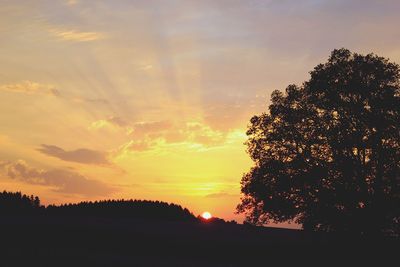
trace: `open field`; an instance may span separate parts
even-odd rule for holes
[[[0,221],[2,266],[266,266],[271,262],[292,263],[304,261],[314,261],[320,258],[329,258],[334,262],[350,256],[360,262],[359,255],[364,260],[372,259],[381,262],[395,256],[395,249],[398,242],[346,239],[336,236],[318,235],[296,230],[247,226],[224,223],[178,222],[125,219],[107,219],[83,217],[14,217],[2,217]]]

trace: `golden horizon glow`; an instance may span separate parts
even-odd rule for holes
[[[208,220],[212,218],[212,216],[210,212],[206,211],[202,213],[201,216],[203,219]]]
[[[3,2],[0,7],[0,36],[2,47],[0,72],[0,190],[18,191],[39,196],[44,204],[56,204],[91,200],[131,198],[173,202],[188,208],[195,214],[200,214],[204,209],[211,210],[223,219],[243,221],[243,216],[235,214],[235,207],[240,201],[240,182],[242,175],[251,168],[252,162],[246,152],[246,127],[251,117],[267,110],[270,92],[293,83],[299,84],[308,78],[308,71],[327,58],[333,48],[347,47],[353,51],[363,53],[374,52],[400,63],[400,38],[389,34],[397,31],[399,4],[366,4],[361,7],[324,1],[281,2],[277,1],[198,1],[184,0],[126,1],[44,0],[37,3],[25,0]],[[383,15],[376,26],[364,20],[374,13]],[[339,12],[342,19],[338,21],[331,11]]]

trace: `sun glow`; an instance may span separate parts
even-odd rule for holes
[[[203,219],[208,220],[212,218],[212,217],[211,213],[206,211],[207,212],[203,212],[201,216]]]

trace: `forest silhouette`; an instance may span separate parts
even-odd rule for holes
[[[7,192],[0,193],[0,216],[13,214],[20,215],[26,215],[69,216],[89,216],[107,218],[132,218],[141,219],[164,220],[195,221],[196,218],[188,209],[172,203],[170,204],[165,202],[144,200],[106,200],[91,202],[82,202],[73,204],[51,205],[46,207],[40,204],[40,200],[38,196],[30,196],[17,192]]]

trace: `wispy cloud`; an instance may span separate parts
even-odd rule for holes
[[[62,40],[78,42],[86,42],[98,40],[106,38],[104,37],[106,36],[102,33],[90,31],[84,32],[86,31],[81,31],[68,29],[52,28],[53,29],[49,29],[49,33],[58,38]]]
[[[78,4],[78,0],[66,0],[66,2],[65,3],[70,6],[72,6]]]
[[[133,124],[128,133],[131,139],[119,148],[120,154],[124,154],[132,152],[142,152],[157,149],[168,150],[174,147],[179,147],[189,149],[202,150],[223,145],[227,141],[227,134],[219,131],[214,130],[208,126],[204,124],[196,122],[181,123],[161,122],[151,122],[147,123],[143,122]]]
[[[120,151],[123,153],[130,152],[141,152],[153,149],[154,148],[158,145],[160,145],[160,140],[142,139],[144,140],[136,140],[138,141],[131,140],[124,144],[120,147]]]
[[[78,97],[75,97],[71,98],[71,100],[76,103],[89,103],[96,104],[109,105],[110,103],[107,99],[103,98],[92,98]]]
[[[98,131],[107,130],[111,130],[113,133],[122,129],[126,132],[130,132],[131,130],[127,121],[120,117],[112,116],[111,116],[106,119],[102,119],[92,122],[88,128],[90,130]]]
[[[0,88],[1,91],[6,91],[19,93],[32,94],[42,94],[56,96],[60,96],[60,92],[58,91],[54,85],[46,84],[41,84],[36,82],[30,81],[24,81],[18,83],[1,85]]]
[[[93,130],[104,128],[110,126],[123,127],[121,128],[126,127],[128,126],[128,122],[123,119],[124,118],[113,116],[110,117],[106,119],[103,119],[95,121],[90,125],[89,129],[95,129]]]
[[[216,193],[212,193],[205,196],[207,198],[225,198],[238,197],[238,195],[228,193],[224,192],[218,192]]]
[[[133,124],[131,128],[131,132],[133,133],[137,133],[139,135],[161,132],[165,131],[173,127],[173,126],[172,122],[168,121],[146,121],[142,122],[138,122]]]
[[[102,182],[96,180],[92,180],[74,171],[62,169],[57,169],[47,170],[35,168],[30,166],[23,160],[19,160],[14,162],[0,162],[0,172],[8,178],[17,180],[28,184],[49,186],[55,191],[64,193],[81,195],[90,197],[97,196],[105,196],[116,190],[114,188]]]
[[[83,148],[78,149],[69,151],[67,151],[57,146],[51,145],[42,144],[37,150],[46,155],[58,158],[65,161],[81,163],[86,164],[105,165],[109,165],[111,164],[107,158],[107,154],[105,152],[99,151]]]
[[[118,123],[111,123],[110,120],[100,120],[93,123],[89,128],[92,129],[98,129],[113,126],[119,127],[125,130],[130,139],[118,148],[118,154],[121,155],[134,152],[143,152],[153,150],[167,150],[180,147],[192,150],[205,150],[224,145],[225,143],[231,141],[226,137],[230,136],[226,133],[213,129],[207,125],[199,122],[183,122],[161,121],[135,122],[137,123],[129,124],[123,120],[123,124],[117,120]]]

